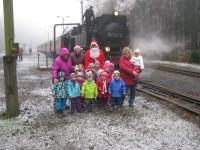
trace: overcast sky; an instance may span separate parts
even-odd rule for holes
[[[25,43],[27,46],[27,48],[31,46],[32,43],[32,47],[36,47],[39,43],[42,43],[48,39],[48,32],[50,32],[50,38],[54,37],[53,36],[53,25],[57,23],[62,23],[62,19],[57,17],[58,16],[70,16],[67,18],[65,18],[65,23],[69,23],[76,22],[80,23],[81,21],[81,9],[80,0],[13,0],[14,10],[14,17],[15,37],[15,41],[17,41],[21,43]],[[3,28],[3,0],[0,0],[0,39],[1,37],[0,43],[2,46],[1,42],[4,35]],[[89,3],[85,0],[84,5],[84,10],[88,7]]]

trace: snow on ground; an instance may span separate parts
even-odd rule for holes
[[[32,54],[31,56],[25,55],[23,57],[23,61],[17,61],[18,71],[26,70],[30,68],[31,67],[37,67],[37,54]],[[26,58],[27,57],[29,58]]]
[[[0,149],[25,149],[29,150],[64,149],[82,149],[80,150],[91,149],[99,150],[106,149],[111,149],[115,150],[122,149],[137,149],[146,150],[152,149],[161,150],[177,149],[186,150],[193,149],[197,150],[200,149],[200,129],[199,122],[195,123],[183,119],[177,114],[173,112],[163,104],[161,104],[148,98],[140,97],[136,97],[134,109],[127,107],[127,101],[125,107],[118,112],[113,112],[109,110],[96,110],[90,113],[86,112],[85,113],[72,115],[67,110],[65,113],[65,117],[61,119],[57,118],[53,112],[52,103],[50,95],[50,86],[51,78],[49,73],[36,71],[37,65],[34,64],[38,61],[34,57],[24,58],[24,62],[18,63],[19,86],[20,107],[21,112],[18,117],[10,119],[0,119]],[[5,101],[0,96],[1,104],[2,106]],[[0,111],[6,110],[1,106]],[[29,81],[27,76],[29,76]]]
[[[45,88],[47,89],[42,88],[44,89],[36,89],[31,91],[32,94],[34,95],[47,96],[49,96],[46,94],[50,93],[49,94],[51,93],[50,88]]]
[[[200,70],[200,66],[199,65],[184,63],[171,62],[165,61],[152,61],[153,63],[166,64],[174,65],[184,67],[186,67],[189,68],[187,67]]]

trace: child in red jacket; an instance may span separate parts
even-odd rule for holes
[[[104,107],[108,106],[109,94],[108,89],[110,79],[109,81],[109,79],[108,72],[107,74],[104,70],[98,77],[96,83],[98,91],[98,93],[97,100],[99,109],[100,107]]]
[[[104,65],[104,69],[105,71],[108,75],[109,83],[112,79],[112,75],[114,71],[114,64],[109,61],[106,61]]]

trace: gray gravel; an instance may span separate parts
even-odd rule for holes
[[[19,116],[15,118],[9,119],[0,118],[0,149],[5,150],[59,150],[65,149],[78,150],[78,149],[85,150],[89,149],[100,150],[130,150],[134,149],[145,150],[167,150],[171,149],[192,150],[200,150],[200,121],[198,117],[190,116],[193,119],[184,118],[181,114],[185,114],[184,110],[179,109],[175,106],[164,102],[155,101],[150,97],[137,96],[134,104],[134,108],[127,107],[127,101],[125,107],[118,112],[103,111],[96,111],[92,113],[86,113],[71,115],[67,110],[65,113],[65,117],[61,119],[56,117],[53,110],[50,94],[51,77],[49,72],[43,72],[37,71],[34,65],[37,61],[35,58],[28,58],[18,64],[18,82],[20,102],[20,108],[21,112]],[[5,98],[0,96],[0,110],[1,112],[5,111]],[[0,80],[0,86],[3,87],[3,80]],[[1,95],[3,95],[3,90],[1,90]],[[2,78],[1,71],[0,74]],[[171,109],[175,107],[176,109]],[[173,111],[177,109],[178,111]]]

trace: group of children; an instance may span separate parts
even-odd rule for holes
[[[92,111],[94,106],[96,106],[99,108],[103,108],[112,106],[113,112],[116,108],[116,110],[123,105],[123,101],[126,94],[126,86],[124,81],[120,77],[120,73],[118,70],[114,70],[114,64],[108,61],[105,63],[103,68],[100,68],[100,63],[97,61],[94,63],[89,64],[88,68],[84,70],[82,65],[76,65],[74,68],[74,72],[70,74],[70,79],[66,81],[64,79],[64,74],[61,70],[58,74],[58,81],[52,85],[52,95],[54,98],[54,109],[59,118],[63,116],[63,112],[66,108],[66,102],[68,98],[71,104],[70,109],[72,114],[76,112],[80,113],[86,110],[88,111]],[[143,69],[143,60],[141,65],[140,59],[135,61],[134,56],[131,60],[131,63],[138,63],[140,68]]]

